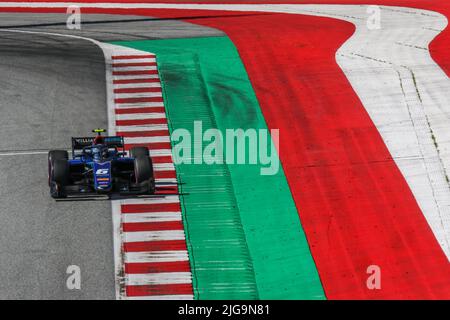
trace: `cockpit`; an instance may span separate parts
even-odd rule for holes
[[[115,148],[110,148],[106,145],[93,145],[88,147],[83,148],[83,152],[85,156],[91,157],[94,161],[98,161],[107,160],[110,156],[111,152],[115,151],[109,149],[113,149]]]

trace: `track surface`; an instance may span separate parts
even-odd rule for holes
[[[0,32],[0,107],[2,116],[0,120],[0,176],[3,182],[0,188],[1,203],[0,208],[2,222],[0,226],[0,268],[2,275],[0,299],[100,299],[114,298],[111,220],[110,205],[107,201],[85,202],[56,202],[49,197],[47,185],[47,163],[46,154],[22,155],[1,155],[5,152],[25,152],[55,148],[69,149],[71,135],[85,135],[92,127],[106,126],[104,63],[102,52],[99,48],[87,41],[45,36]],[[82,290],[69,291],[66,287],[66,268],[73,263],[81,268]]]
[[[418,234],[422,235],[427,233],[424,227],[424,221],[417,220],[418,214],[420,214],[415,206],[410,194],[404,187],[400,179],[394,179],[399,174],[397,169],[390,163],[385,163],[381,169],[376,170],[381,173],[381,178],[369,172],[375,168],[369,168],[362,166],[361,168],[353,167],[355,158],[349,161],[350,167],[344,166],[343,169],[330,167],[327,175],[320,171],[318,176],[310,176],[313,178],[322,180],[324,178],[335,177],[344,178],[345,183],[341,186],[340,190],[345,190],[346,193],[333,200],[338,200],[330,206],[325,207],[323,211],[319,210],[319,214],[324,214],[326,219],[328,213],[331,223],[324,220],[323,225],[328,225],[333,227],[337,234],[344,231],[344,237],[337,237],[338,242],[330,242],[338,247],[333,250],[327,249],[321,253],[321,248],[317,249],[320,255],[324,258],[323,263],[330,262],[329,267],[337,266],[338,268],[333,274],[333,268],[328,269],[332,272],[323,272],[328,276],[332,276],[335,278],[330,280],[331,287],[327,290],[332,297],[344,297],[349,293],[354,294],[354,289],[349,286],[343,286],[338,282],[332,283],[338,278],[352,278],[354,275],[350,272],[352,267],[355,268],[354,272],[358,273],[364,270],[359,268],[374,257],[377,257],[377,250],[379,247],[376,242],[372,243],[368,246],[369,251],[364,250],[358,251],[357,248],[352,248],[352,252],[360,252],[366,253],[365,257],[359,257],[348,255],[348,245],[359,245],[360,243],[358,234],[353,232],[347,234],[345,228],[348,226],[352,227],[351,221],[355,221],[358,216],[360,220],[362,215],[358,214],[354,219],[347,215],[350,212],[346,211],[349,207],[356,206],[352,199],[355,194],[361,195],[361,191],[365,192],[364,190],[371,187],[365,184],[357,185],[355,190],[349,190],[345,188],[348,184],[348,182],[364,175],[368,176],[372,183],[372,188],[374,187],[378,190],[377,186],[386,185],[394,186],[395,193],[391,194],[385,194],[382,192],[377,195],[378,197],[382,196],[382,202],[374,200],[370,191],[361,204],[357,206],[358,212],[353,213],[365,214],[371,224],[370,228],[367,231],[375,233],[381,224],[384,230],[390,226],[386,225],[386,221],[393,222],[396,230],[392,230],[384,235],[386,241],[384,249],[393,253],[393,258],[403,261],[402,256],[397,256],[397,254],[404,253],[408,255],[417,254],[420,259],[415,258],[412,256],[409,258],[413,263],[406,262],[406,265],[402,267],[392,262],[386,252],[382,252],[381,259],[387,259],[386,264],[388,267],[389,280],[395,280],[401,273],[409,274],[410,279],[402,278],[401,281],[406,280],[403,284],[399,283],[393,286],[393,282],[390,282],[391,288],[387,291],[383,291],[383,297],[394,297],[406,292],[413,293],[408,297],[433,297],[433,288],[428,288],[428,280],[421,284],[417,284],[416,280],[420,279],[424,280],[424,276],[429,276],[431,281],[439,286],[438,282],[446,279],[445,275],[449,265],[442,260],[442,254],[436,253],[436,245],[432,243],[431,248],[435,255],[430,253],[430,241],[421,241],[412,233],[406,233],[411,241],[407,242],[403,239],[394,239],[390,237],[396,233],[399,227],[403,229],[405,221],[415,226],[419,226]],[[331,133],[332,142],[337,138],[345,138],[345,141],[353,142],[353,145],[347,145],[346,142],[341,145],[338,143],[337,148],[343,149],[337,152],[338,157],[344,157],[340,160],[349,160],[345,158],[346,154],[345,151],[355,154],[359,153],[364,156],[358,158],[356,163],[361,163],[365,164],[371,162],[367,157],[371,155],[370,151],[379,157],[384,158],[389,155],[382,143],[380,143],[380,137],[373,133],[373,129],[368,124],[366,115],[355,109],[351,109],[351,113],[350,118],[356,123],[363,124],[362,127],[355,127],[354,130],[359,133],[356,135],[352,132],[339,131],[342,129],[339,124],[333,129],[337,131],[336,133],[319,132],[315,136],[324,138]],[[335,107],[339,107],[341,103],[346,106],[358,106],[359,103],[349,91],[348,94],[344,94],[345,98],[341,97],[327,97],[328,101]],[[319,189],[326,195],[336,195],[335,185],[329,182],[319,183]],[[255,42],[248,42],[249,39],[241,37],[236,33],[235,36],[239,43],[239,48],[249,48],[248,52],[255,48]],[[332,251],[335,254],[340,251],[345,255],[336,254],[343,260],[330,261],[326,254]],[[316,153],[312,153],[304,155],[298,159],[292,155],[293,163],[300,163],[296,160],[307,159],[309,155],[313,157],[320,154],[316,149]],[[387,217],[392,214],[392,219],[384,219],[378,223],[376,222],[380,213],[387,214]],[[323,160],[336,160],[335,158],[327,159],[327,155],[321,154],[317,160],[322,160],[317,163],[323,165]],[[296,184],[301,181],[305,181],[304,177],[294,176],[290,179]],[[313,215],[309,216],[306,210],[301,214],[311,220],[310,223],[318,217]],[[272,126],[277,119],[277,115],[269,116],[269,125]],[[254,77],[261,71],[256,67],[251,67],[250,70]],[[333,69],[335,66],[331,59],[323,62]],[[238,27],[234,28],[229,25],[228,28],[231,32],[241,32]],[[346,129],[349,124],[345,118],[340,118],[341,124],[347,124]],[[414,272],[419,272],[415,275],[410,273],[409,267],[413,266]],[[343,266],[341,262],[348,263],[348,266],[340,270],[339,266]],[[307,197],[303,200],[310,201],[316,201],[313,194],[311,199]],[[421,252],[430,254],[429,259],[425,259]],[[407,250],[397,247],[399,244],[408,246]],[[287,79],[292,80],[295,78],[289,76],[289,71],[286,71]],[[317,212],[317,208],[314,205],[308,209]],[[337,38],[335,44],[337,49],[339,41],[344,39]],[[437,256],[439,263],[434,263],[434,269],[430,262],[436,261]],[[285,17],[280,17],[279,22],[286,22]],[[343,37],[347,31],[344,27],[343,33],[338,35]],[[378,210],[371,212],[367,212],[371,208],[378,208]],[[398,213],[409,213],[409,215],[399,216]],[[267,119],[267,112],[273,112],[269,109],[264,110]],[[307,109],[312,106],[304,105],[300,107]],[[333,110],[339,115],[340,108]],[[311,138],[311,132],[303,132],[306,134]],[[366,296],[362,291],[360,293],[361,298]],[[321,241],[314,244],[321,245],[325,242]],[[299,55],[295,58],[304,58],[304,55]],[[378,232],[376,239],[383,235]],[[247,55],[247,63],[252,61]],[[401,199],[401,207],[396,206]],[[366,204],[375,201],[373,206]],[[359,281],[362,279],[351,279],[351,281]],[[302,70],[314,73],[314,70]],[[340,83],[346,83],[343,77]],[[315,119],[308,119],[313,124]],[[356,129],[364,129],[361,133]],[[415,243],[413,251],[411,243]],[[300,190],[301,186],[293,189]],[[397,219],[402,223],[397,223],[395,219]],[[285,50],[287,46],[280,48]],[[301,173],[307,175],[307,171]],[[381,207],[375,205],[381,203]],[[348,213],[342,216],[342,212]],[[410,219],[411,211],[413,219]],[[319,121],[318,124],[323,123],[323,121]],[[338,136],[333,136],[338,132]],[[287,159],[288,164],[291,159]],[[404,188],[404,193],[400,192]],[[264,73],[268,72],[265,68]],[[332,129],[331,126],[326,129]],[[369,236],[369,242],[372,242]],[[404,194],[407,195],[405,200]],[[441,275],[438,271],[442,271]],[[441,287],[445,291],[445,287]],[[293,51],[296,48],[292,47]],[[357,181],[364,181],[364,179],[360,180]],[[341,194],[338,191],[337,195]],[[282,93],[282,91],[275,90]],[[375,252],[374,256],[371,255]],[[340,156],[340,152],[343,152]],[[312,170],[310,173],[314,173]],[[403,232],[401,234],[406,235]],[[349,117],[348,113],[346,116]],[[444,268],[439,267],[440,265]]]
[[[198,37],[218,36],[223,35],[223,32],[207,27],[170,19],[156,19],[151,17],[147,17],[128,15],[114,15],[90,14],[82,15],[81,21],[82,25],[81,30],[70,30],[66,28],[67,14],[17,14],[0,13],[0,29],[8,29],[27,30],[37,32],[45,32],[80,36],[106,42],[110,41],[129,40],[145,40],[175,38]]]
[[[0,227],[0,269],[2,273],[2,281],[0,285],[0,299],[115,299],[111,208],[110,201],[54,201],[48,196],[46,151],[53,148],[70,149],[70,136],[89,134],[93,127],[107,127],[105,64],[103,53],[99,47],[88,41],[58,36],[10,32],[8,28],[39,32],[46,32],[91,37],[102,41],[221,35],[222,33],[213,29],[176,21],[153,21],[148,17],[97,15],[83,15],[84,23],[82,31],[70,31],[65,28],[66,15],[56,14],[35,15],[1,13],[0,18],[0,108],[2,116],[0,120],[0,180],[5,181],[0,188],[2,223]],[[71,264],[81,267],[81,290],[70,291],[66,288],[67,268]]]

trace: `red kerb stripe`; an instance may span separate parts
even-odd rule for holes
[[[141,296],[164,295],[187,295],[193,293],[192,284],[167,284],[165,285],[149,285],[129,286],[125,286],[126,291],[126,295],[130,297],[133,296]]]
[[[156,142],[154,143],[134,143],[126,144],[125,146],[125,150],[128,150],[134,147],[147,147],[151,150],[164,149],[171,149],[171,145],[170,142]]]
[[[149,75],[158,74],[158,71],[156,70],[139,70],[135,71],[113,71],[112,74],[114,76],[124,76],[141,75]]]
[[[180,212],[181,210],[179,202],[173,203],[154,203],[132,204],[121,204],[121,210],[123,214],[130,214],[152,212]]]
[[[157,65],[156,62],[140,62],[138,63],[113,63],[112,66],[115,67],[138,67],[143,66],[141,67],[151,66],[155,66]]]
[[[137,103],[156,102],[163,102],[163,98],[161,97],[138,97],[134,98],[119,98],[114,100],[116,104],[133,103]]]
[[[134,252],[167,251],[176,251],[187,250],[185,240],[169,240],[165,241],[156,241],[134,242],[123,243],[123,248],[124,252]]]
[[[154,173],[155,179],[173,178],[176,178],[176,172],[175,170],[172,170],[168,171],[155,171]]]
[[[144,274],[148,273],[171,272],[190,272],[190,266],[189,261],[176,261],[172,262],[163,262],[141,263],[125,263],[125,274]]]
[[[156,92],[160,93],[162,91],[160,87],[138,87],[134,88],[120,88],[114,89],[114,93],[141,93],[152,92]]]

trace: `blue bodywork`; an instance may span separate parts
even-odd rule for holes
[[[93,187],[94,191],[101,192],[108,192],[112,190],[114,183],[113,167],[129,164],[133,166],[134,158],[126,157],[124,151],[119,151],[118,148],[123,147],[123,137],[105,137],[104,144],[92,144],[93,140],[90,138],[72,138],[72,159],[68,160],[70,168],[76,168],[78,173],[89,179],[86,179],[91,182],[90,189]],[[87,192],[92,190],[85,189],[80,190]]]

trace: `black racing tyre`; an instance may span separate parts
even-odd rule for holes
[[[150,156],[149,151],[147,147],[134,147],[130,149],[130,157],[135,158],[145,157],[149,157]]]
[[[53,164],[55,160],[60,159],[68,159],[68,152],[65,150],[50,150],[48,154],[48,179],[49,187],[51,184],[51,169]]]
[[[152,178],[153,178],[153,168],[151,160],[149,157],[136,157],[134,160],[134,167],[135,173],[136,183],[141,183],[147,181]]]
[[[66,198],[67,196],[63,187],[55,182],[51,182],[50,185],[50,193],[51,197],[56,199],[61,198]]]
[[[55,159],[51,162],[50,175],[50,195],[54,198],[66,198],[65,188],[69,183],[70,175],[70,171],[69,164],[67,159]]]
[[[70,170],[68,160],[64,159],[55,159],[52,165],[51,172],[51,182],[55,182],[61,185],[61,186],[65,186],[69,183],[70,177]]]
[[[48,154],[48,159],[50,162],[57,159],[65,159],[67,160],[69,158],[68,153],[66,150],[50,150]]]

